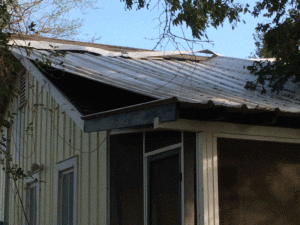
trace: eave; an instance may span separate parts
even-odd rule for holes
[[[215,105],[211,100],[206,103],[194,103],[180,102],[176,97],[168,99],[155,101],[109,111],[94,114],[81,117],[84,122],[84,131],[89,132],[139,127],[147,125],[153,125],[155,119],[159,118],[160,123],[182,120],[207,121],[220,122],[258,126],[280,127],[300,129],[300,113],[291,113],[283,112],[278,109],[273,110],[249,109],[245,104],[241,107],[230,107]]]
[[[90,132],[108,130],[119,129],[133,127],[149,125],[153,124],[155,118],[159,117],[161,122],[167,122],[174,121],[178,119],[179,106],[179,102],[177,98],[170,98],[172,99],[161,100],[140,104],[109,111],[94,114],[81,117],[82,120],[84,120],[84,132]]]

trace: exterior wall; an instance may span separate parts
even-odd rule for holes
[[[294,129],[270,127],[256,126],[245,125],[226,123],[217,122],[197,121],[181,120],[173,122],[160,123],[158,118],[154,125],[154,129],[160,129],[181,130],[197,132],[198,133],[197,140],[197,148],[198,188],[198,206],[200,218],[199,219],[201,225],[220,225],[219,216],[219,199],[218,176],[218,165],[217,142],[217,138],[226,138],[251,140],[277,142],[290,143],[296,143],[300,144],[300,129]]]
[[[14,162],[19,165],[26,172],[30,170],[33,163],[44,164],[44,169],[40,174],[39,217],[39,224],[55,224],[56,218],[56,163],[76,155],[78,156],[77,210],[77,224],[106,224],[106,166],[107,132],[84,133],[66,113],[62,109],[43,87],[32,77],[30,76],[28,88],[27,104],[21,110],[17,98],[11,103],[9,111],[17,113],[14,118],[14,123],[12,127],[12,138],[11,151],[14,156]],[[21,205],[16,195],[16,188],[12,183],[10,193],[10,206],[9,225],[19,225],[24,224],[24,217],[21,210]],[[21,181],[17,183],[20,194],[23,201],[25,200],[25,181]],[[0,172],[0,179],[4,176]]]
[[[27,104],[21,109],[17,98],[11,103],[9,111],[15,113],[14,122],[11,128],[11,151],[13,155],[14,162],[26,171],[30,170],[32,163],[44,164],[44,169],[40,174],[40,193],[39,224],[55,224],[56,218],[56,163],[76,155],[78,156],[77,215],[77,224],[107,224],[107,214],[106,210],[107,200],[107,171],[107,132],[84,133],[48,93],[35,79],[31,78],[29,83]],[[300,130],[292,129],[264,127],[195,121],[178,121],[166,123],[156,123],[155,128],[198,132],[197,145],[198,181],[198,208],[202,217],[199,224],[219,225],[218,195],[218,174],[217,137],[296,143],[300,143]],[[9,225],[15,225],[25,224],[15,186],[12,182],[10,192]],[[24,180],[17,183],[22,200],[25,201]],[[0,186],[5,174],[1,171],[0,176]],[[3,189],[0,189],[0,200],[3,195]],[[0,213],[3,207],[0,202]]]

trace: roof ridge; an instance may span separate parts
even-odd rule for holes
[[[62,44],[72,45],[76,45],[80,46],[89,47],[100,48],[106,50],[111,49],[108,51],[112,51],[112,52],[116,51],[120,51],[124,50],[129,51],[153,51],[153,50],[137,48],[120,46],[113,45],[109,45],[96,43],[85,42],[72,40],[67,40],[63,39],[53,38],[44,37],[36,35],[11,35],[11,39],[19,39],[24,41],[28,40],[37,41],[50,42]]]
[[[98,48],[88,46],[80,45],[73,45],[75,44],[57,42],[51,38],[51,42],[44,40],[25,39],[16,37],[15,39],[10,40],[9,45],[23,47],[28,47],[39,50],[62,51],[76,51],[87,52],[93,54],[101,55],[111,57],[118,57],[133,58],[137,59],[142,58],[140,59],[155,57],[181,56],[189,54],[200,53],[211,54],[214,56],[218,55],[210,50],[190,51],[182,51],[178,50],[172,51],[130,51],[122,48],[116,49],[120,51],[114,51],[111,49],[106,49],[102,46],[98,46]]]

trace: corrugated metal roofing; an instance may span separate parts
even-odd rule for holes
[[[105,50],[114,52],[127,51],[148,51],[144,49],[133,48],[131,47],[119,46],[109,45],[94,43],[83,42],[77,41],[68,40],[52,38],[42,37],[38,35],[27,35],[29,36],[24,35],[18,36],[20,35],[12,35],[12,40],[19,40],[28,41],[28,40],[32,42],[35,41],[52,43],[68,45],[74,45],[82,47],[90,47],[99,48]]]
[[[71,44],[67,44],[51,42],[41,41],[20,40],[12,40],[7,44],[13,45],[29,47],[34,49],[43,50],[67,51],[86,52],[98,54],[103,56],[116,57],[121,56],[119,57],[136,58],[161,57],[177,55],[186,55],[186,54],[199,52],[201,53],[217,55],[217,53],[212,52],[208,50],[198,51],[195,52],[191,51],[169,51],[165,52],[157,51],[126,51],[125,49],[122,51],[109,51],[98,47],[80,46]]]
[[[88,49],[81,53],[76,52],[72,52],[72,49],[64,48],[66,53],[65,57],[53,57],[51,60],[56,68],[81,76],[131,91],[144,94],[159,99],[165,99],[173,97],[177,97],[181,102],[200,103],[206,103],[211,100],[215,105],[219,105],[239,107],[246,104],[248,108],[254,108],[272,110],[278,107],[281,111],[298,113],[300,110],[300,96],[297,85],[289,84],[287,86],[288,91],[283,91],[279,94],[268,94],[264,95],[260,94],[259,90],[254,92],[245,89],[244,87],[247,81],[254,81],[255,77],[248,72],[247,66],[252,65],[254,60],[240,59],[214,55],[213,57],[207,57],[197,61],[185,60],[168,60],[164,58],[164,54],[153,54],[161,57],[153,59],[151,54],[143,56],[144,60],[134,56],[135,52],[125,58],[124,55],[106,54],[96,55],[89,53]],[[43,54],[49,55],[49,52],[44,50],[34,50],[29,57],[32,59],[41,59]],[[25,50],[20,48],[13,48],[14,53],[26,55]],[[62,60],[63,66],[58,65]]]

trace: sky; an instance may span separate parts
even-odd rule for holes
[[[84,24],[77,39],[83,41],[92,41],[93,36],[96,43],[147,49],[153,49],[156,45],[160,33],[159,26],[159,22],[158,18],[163,7],[150,10],[143,9],[138,11],[134,9],[130,11],[124,9],[125,4],[119,0],[100,0],[97,4],[98,9],[88,9],[83,15],[79,10],[73,13],[74,18],[80,17],[85,20]],[[261,22],[267,20],[264,18],[255,19],[250,15],[244,15],[240,18],[245,20],[246,24],[240,22],[233,31],[228,21],[225,22],[223,27],[216,28],[207,28],[207,34],[209,39],[213,43],[201,43],[193,46],[193,50],[200,50],[207,49],[225,56],[239,58],[246,58],[250,56],[250,53],[255,51],[253,35],[257,22]],[[156,50],[176,50],[176,46],[165,42],[156,48]],[[182,40],[180,50],[190,50],[189,46]],[[191,32],[183,27],[184,33],[187,38],[192,38]],[[183,31],[178,27],[174,27],[174,33],[181,35]],[[241,4],[245,1],[240,0]],[[248,3],[255,1],[249,0]]]

